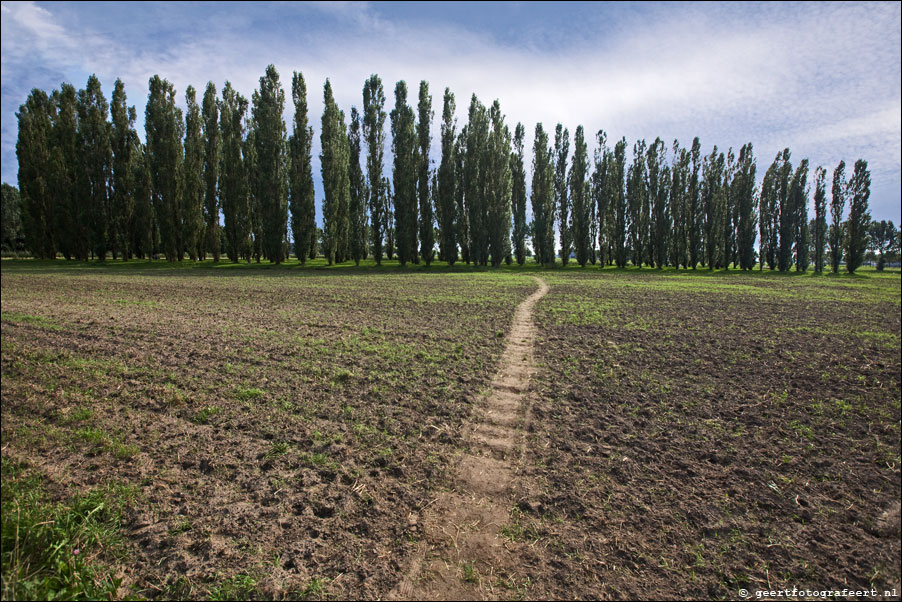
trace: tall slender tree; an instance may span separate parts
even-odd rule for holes
[[[176,106],[176,95],[173,84],[155,74],[149,81],[150,91],[145,113],[145,121],[148,161],[151,174],[153,204],[159,227],[161,247],[168,261],[182,260],[185,247],[183,243],[183,215],[181,187],[182,183],[182,140],[184,129],[181,110]]]
[[[614,147],[613,161],[609,169],[611,190],[611,197],[613,218],[612,223],[612,245],[617,267],[622,268],[626,267],[627,259],[627,230],[628,206],[624,186],[624,180],[626,173],[626,154],[627,142],[623,137]]]
[[[322,118],[321,143],[322,148],[321,159],[323,184],[324,188],[323,213],[324,251],[329,264],[343,261],[347,253],[347,247],[349,223],[348,219],[350,188],[348,173],[349,163],[349,150],[344,115],[335,102],[331,85],[327,78],[324,87],[324,110]]]
[[[120,251],[124,260],[131,256],[130,226],[133,218],[134,206],[134,186],[133,181],[134,141],[136,134],[134,127],[136,116],[135,107],[127,107],[127,99],[123,82],[117,78],[114,88],[111,105],[112,123],[111,139],[112,159],[111,205],[112,209],[111,224],[112,249],[114,256]]]
[[[427,266],[431,263],[434,253],[434,213],[431,201],[430,188],[430,170],[429,149],[431,145],[431,122],[434,115],[432,107],[432,97],[429,93],[428,83],[424,80],[420,82],[418,101],[418,117],[416,125],[417,150],[416,159],[416,184],[419,207],[418,223],[419,229],[420,255]]]
[[[185,249],[192,261],[202,258],[199,252],[203,235],[203,213],[205,190],[204,174],[203,173],[205,148],[204,142],[201,110],[196,100],[196,92],[193,86],[189,85],[186,90],[186,99],[187,109],[185,120],[183,183],[184,233]]]
[[[366,164],[367,174],[367,196],[370,213],[370,226],[371,246],[377,265],[381,265],[384,238],[389,224],[387,220],[387,191],[382,189],[385,133],[384,129],[386,114],[384,109],[385,97],[381,79],[375,74],[366,80],[363,90],[363,135],[366,141],[368,151]]]
[[[243,152],[243,142],[246,129],[245,118],[248,107],[248,101],[235,90],[227,80],[221,94],[220,121],[222,148],[219,187],[219,192],[224,220],[226,248],[230,260],[237,263],[241,258],[248,258],[250,254],[250,210],[248,196],[248,183]]]
[[[255,125],[255,146],[257,161],[257,202],[259,210],[262,254],[274,263],[279,264],[286,258],[284,254],[284,242],[287,229],[288,216],[286,158],[287,141],[285,124],[282,117],[285,103],[285,94],[276,68],[271,63],[259,81],[259,90],[253,94],[253,117]]]
[[[16,150],[19,168],[18,175],[19,190],[23,209],[23,218],[28,246],[33,255],[40,259],[53,259],[56,254],[53,231],[53,202],[50,186],[46,176],[50,171],[51,154],[50,149],[51,126],[50,113],[50,102],[46,92],[34,88],[17,114],[19,126]]]
[[[699,137],[695,137],[690,150],[691,166],[691,171],[688,175],[688,185],[686,189],[687,194],[685,216],[687,236],[689,266],[694,270],[702,259],[703,253],[704,231],[704,206],[701,200],[700,181],[701,161]]]
[[[467,124],[461,130],[455,141],[454,151],[455,183],[456,236],[460,249],[461,260],[469,266],[471,259],[471,239],[469,223],[469,206],[465,199],[468,189],[468,176],[467,167],[468,163],[467,140],[469,135]]]
[[[806,272],[810,261],[810,238],[808,214],[808,190],[807,179],[809,164],[807,159],[802,159],[793,177],[790,187],[790,203],[794,216],[794,254],[796,271]]]
[[[350,238],[349,242],[350,254],[356,265],[366,256],[367,238],[366,197],[366,187],[364,174],[361,165],[361,130],[360,117],[356,108],[352,106],[350,116],[350,125],[348,133],[349,157],[349,226]]]
[[[204,259],[208,251],[213,253],[214,263],[219,261],[221,251],[220,236],[220,225],[219,221],[221,208],[217,191],[221,150],[220,143],[219,108],[215,86],[211,80],[207,85],[204,93],[202,110],[204,147],[203,168],[204,192],[204,234],[201,239],[199,256]]]
[[[136,138],[134,142],[133,180],[134,184],[134,210],[131,231],[131,247],[135,255],[140,258],[151,258],[155,250],[157,226],[152,203],[152,180],[145,146]]]
[[[570,231],[576,259],[580,266],[584,267],[589,261],[593,244],[591,237],[591,208],[592,202],[587,193],[587,187],[589,171],[588,155],[583,126],[579,125],[576,129],[574,136],[574,151],[568,179],[571,210],[571,218]]]
[[[561,256],[563,265],[567,266],[572,247],[572,239],[570,219],[570,200],[567,187],[567,162],[569,151],[569,131],[558,122],[555,131],[554,151],[555,171],[554,189],[561,246]]]
[[[511,136],[509,130],[505,124],[499,101],[495,100],[490,110],[491,128],[487,143],[485,161],[486,183],[485,187],[486,201],[486,232],[492,264],[496,268],[510,256],[511,202],[511,167],[510,163],[511,147]]]
[[[647,220],[646,216],[647,198],[646,144],[645,140],[638,140],[633,147],[634,159],[627,176],[627,197],[629,216],[629,229],[630,251],[632,261],[635,266],[641,267],[644,261],[644,245],[647,239]]]
[[[792,253],[797,227],[797,214],[793,209],[791,191],[793,176],[793,170],[790,160],[791,154],[787,147],[782,153],[776,179],[777,214],[778,226],[777,230],[779,234],[777,260],[778,269],[782,272],[787,271],[792,267]]]
[[[525,128],[521,123],[517,123],[513,140],[514,150],[511,156],[512,191],[513,237],[512,245],[514,255],[518,265],[524,265],[526,257],[526,236],[527,232],[526,213],[527,196],[526,191],[526,178],[524,162],[524,146]]]
[[[307,87],[301,72],[294,72],[292,80],[292,97],[295,109],[293,131],[289,141],[290,164],[289,169],[289,206],[291,214],[291,226],[296,255],[301,264],[305,264],[315,246],[316,238],[315,208],[315,196],[311,156],[311,149],[313,138],[313,129],[308,124]]]
[[[826,212],[827,208],[826,203],[826,170],[820,166],[816,169],[815,176],[815,188],[814,201],[815,215],[813,236],[815,272],[819,273],[823,272],[825,261],[825,253],[827,229]]]
[[[52,195],[52,228],[55,247],[68,259],[74,258],[88,260],[89,249],[90,213],[79,201],[80,196],[79,185],[81,160],[77,143],[77,93],[75,87],[67,83],[63,83],[59,90],[54,91],[50,98],[52,105],[50,113],[52,122],[51,141],[51,164],[47,176]]]
[[[593,245],[597,243],[600,256],[599,259],[603,266],[609,259],[607,248],[609,244],[607,232],[609,227],[608,213],[611,202],[609,193],[610,187],[608,170],[611,162],[610,152],[607,146],[607,135],[603,130],[599,130],[596,135],[597,148],[594,153],[594,169],[592,177],[592,194],[597,220],[597,239],[593,240]]]
[[[840,265],[842,261],[845,244],[845,230],[843,218],[845,209],[845,202],[848,186],[845,176],[845,161],[840,161],[833,174],[832,187],[831,214],[832,222],[829,232],[829,242],[831,254],[831,265],[833,273],[838,273]]]
[[[549,138],[541,123],[537,123],[535,129],[533,152],[531,191],[531,203],[533,219],[534,250],[537,262],[545,266],[553,265],[555,260],[554,231],[555,200],[554,195],[554,161],[553,148],[549,146]]]
[[[739,267],[743,270],[752,270],[755,264],[755,252],[754,247],[757,223],[756,204],[756,164],[754,156],[752,143],[750,142],[741,148],[737,167],[730,190],[735,194],[736,205],[738,210],[737,232],[736,236]]]
[[[85,89],[78,92],[77,106],[78,116],[77,142],[79,155],[81,159],[80,167],[79,200],[89,210],[91,229],[91,250],[98,259],[103,260],[111,249],[110,236],[112,217],[110,186],[112,168],[111,125],[108,120],[109,105],[102,92],[100,80],[92,74],[88,79]],[[180,149],[180,137],[176,142]]]
[[[847,236],[846,265],[849,273],[854,273],[863,263],[864,255],[868,245],[868,230],[871,220],[869,209],[870,177],[867,161],[859,159],[855,164],[853,174],[848,183],[848,191],[850,202],[850,210],[847,225]]]
[[[458,259],[457,238],[457,219],[456,196],[457,181],[455,149],[456,130],[456,121],[454,114],[456,109],[455,98],[450,89],[446,88],[444,92],[442,117],[441,136],[442,157],[437,177],[436,211],[438,220],[439,236],[440,258],[453,266]]]

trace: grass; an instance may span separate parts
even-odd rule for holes
[[[117,597],[121,580],[115,577],[115,564],[126,561],[120,524],[124,510],[135,501],[135,489],[126,487],[99,488],[58,501],[52,499],[39,476],[22,465],[2,456],[2,596],[3,600],[48,599],[92,600]]]

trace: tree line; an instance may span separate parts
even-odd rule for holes
[[[455,95],[445,88],[439,130],[441,157],[431,158],[433,101],[427,81],[420,82],[415,106],[404,80],[394,86],[394,106],[389,108],[381,79],[374,74],[363,83],[361,110],[352,107],[348,115],[337,105],[329,79],[323,86],[324,109],[321,122],[322,229],[317,228],[311,153],[314,131],[308,119],[307,89],[303,74],[294,71],[290,91],[295,113],[290,133],[283,119],[286,95],[275,67],[270,64],[249,100],[227,82],[219,92],[211,81],[199,101],[192,85],[185,90],[185,112],[178,107],[174,84],[156,75],[149,80],[143,144],[135,131],[136,108],[128,105],[123,82],[117,79],[109,103],[93,74],[82,91],[65,82],[50,94],[35,88],[18,111],[19,192],[27,247],[38,258],[97,259],[165,256],[167,260],[219,258],[223,250],[231,261],[285,261],[293,251],[302,264],[321,253],[329,263],[398,257],[401,264],[439,261],[482,265],[523,264],[530,253],[542,264],[569,263],[663,266],[787,270],[839,270],[843,262],[851,273],[861,265],[868,244],[870,175],[865,160],[857,161],[848,179],[843,161],[833,171],[828,223],[826,169],[814,170],[814,219],[808,219],[809,164],[806,158],[793,166],[789,149],[779,152],[758,184],[753,144],[703,155],[698,137],[688,146],[638,140],[630,150],[625,138],[610,142],[602,129],[595,134],[597,148],[590,158],[584,128],[578,125],[572,138],[562,123],[547,132],[541,122],[535,125],[529,193],[527,187],[525,126],[509,127],[497,99],[488,107],[472,94],[465,123],[458,129]],[[887,252],[899,244],[894,226],[888,237]],[[386,126],[391,132],[390,158],[386,158]],[[391,179],[383,176],[391,160]]]

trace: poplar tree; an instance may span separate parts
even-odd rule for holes
[[[395,107],[390,114],[392,137],[392,148],[394,156],[393,177],[395,232],[398,258],[403,267],[409,262],[418,263],[417,242],[418,225],[417,198],[417,143],[413,110],[407,103],[407,89],[406,82],[402,80],[395,85]]]
[[[226,247],[230,260],[236,263],[242,258],[250,257],[250,221],[248,195],[248,182],[244,164],[243,143],[245,132],[245,118],[248,106],[247,100],[232,87],[230,82],[226,81],[222,93],[220,112],[220,122],[222,150],[219,183],[219,196],[222,206],[224,220]]]
[[[247,121],[247,133],[243,145],[243,159],[247,183],[247,193],[250,234],[250,255],[245,258],[249,263],[253,259],[260,264],[262,256],[262,226],[259,189],[260,183],[256,140],[257,136],[255,120],[251,116]]]
[[[185,246],[191,260],[203,259],[200,253],[204,222],[203,217],[205,186],[203,170],[205,153],[201,110],[196,100],[196,92],[193,86],[189,85],[186,90],[186,99],[187,109],[185,121],[185,129],[183,183],[184,235]]]
[[[428,83],[424,80],[420,82],[418,101],[418,117],[416,125],[417,151],[416,155],[417,195],[419,206],[419,217],[418,221],[419,229],[420,255],[427,266],[431,263],[434,253],[434,213],[431,200],[430,189],[430,173],[429,150],[431,143],[431,122],[434,115],[432,108],[432,97],[429,93]]]
[[[759,245],[760,269],[763,269],[765,262],[770,270],[776,269],[777,263],[779,224],[778,177],[780,170],[780,160],[781,154],[778,154],[766,172],[762,181],[759,205],[759,227],[761,240]]]
[[[469,208],[466,202],[467,180],[466,181],[467,151],[466,143],[468,136],[468,126],[465,125],[455,140],[454,153],[455,187],[455,212],[456,216],[455,233],[460,249],[460,258],[469,266],[471,259],[471,244],[469,222]]]
[[[849,273],[853,273],[861,266],[868,243],[868,230],[871,220],[869,210],[870,178],[867,161],[859,159],[855,164],[853,174],[848,183],[848,192],[850,200],[850,210],[847,225],[847,235],[846,266]]]
[[[490,110],[491,129],[486,150],[485,164],[486,182],[485,188],[487,209],[486,232],[493,267],[497,267],[510,256],[511,203],[511,167],[510,163],[511,147],[511,136],[509,130],[505,124],[499,101],[495,100]]]
[[[150,170],[144,145],[136,138],[133,142],[133,149],[132,180],[134,184],[134,210],[130,233],[131,247],[135,255],[139,258],[149,258],[153,256],[155,241],[154,234],[157,229],[152,202],[152,182]]]
[[[46,176],[50,171],[50,143],[51,127],[49,98],[43,90],[33,89],[17,114],[19,128],[16,149],[19,169],[18,174],[19,191],[23,210],[23,219],[28,248],[37,259],[54,259],[56,252],[53,233],[53,202],[50,186]]]
[[[80,159],[79,202],[88,209],[90,220],[90,249],[99,260],[105,260],[106,254],[111,249],[110,236],[112,216],[110,185],[112,166],[112,151],[110,139],[111,125],[108,120],[109,105],[101,90],[101,83],[95,75],[91,75],[88,79],[85,89],[78,92],[77,103],[78,120],[77,137],[78,152]],[[180,149],[180,138],[175,142]]]
[[[210,80],[206,87],[203,99],[203,134],[204,146],[203,169],[204,191],[204,206],[203,213],[205,226],[203,236],[200,240],[199,256],[204,259],[208,251],[212,252],[214,262],[218,262],[220,258],[220,203],[217,191],[221,150],[220,141],[219,110],[215,85]]]
[[[366,81],[363,90],[363,135],[366,141],[368,151],[366,164],[367,176],[367,199],[370,212],[370,231],[372,251],[378,266],[382,264],[383,242],[388,227],[386,202],[387,192],[382,186],[383,178],[384,145],[385,137],[384,127],[386,116],[384,108],[385,98],[382,82],[378,75],[373,74]]]
[[[554,192],[554,167],[553,150],[549,145],[549,138],[541,123],[537,123],[535,129],[532,170],[531,193],[531,204],[533,216],[533,230],[534,250],[537,262],[546,266],[554,265],[555,252],[554,245],[554,217],[555,213]]]
[[[145,113],[145,121],[148,161],[152,185],[152,202],[159,227],[161,247],[168,261],[182,260],[184,248],[183,239],[183,213],[181,201],[182,141],[184,130],[181,110],[176,107],[176,95],[173,84],[155,74],[149,81],[149,95]]]
[[[51,165],[47,176],[52,198],[52,226],[55,247],[67,260],[73,258],[87,260],[89,251],[88,232],[90,228],[90,216],[86,208],[79,203],[80,158],[77,146],[77,93],[75,87],[64,82],[60,88],[52,93],[50,99],[52,105],[50,113],[52,122],[51,139]]]
[[[645,160],[646,148],[646,140],[640,140],[635,143],[633,148],[634,160],[627,177],[627,194],[628,200],[630,251],[633,265],[641,268],[644,258],[644,245],[647,239],[645,209],[647,205],[647,172]]]
[[[347,250],[349,223],[348,218],[350,187],[348,172],[349,164],[349,150],[344,115],[335,102],[331,85],[327,78],[324,87],[324,110],[322,118],[321,143],[322,151],[320,156],[321,160],[324,197],[322,204],[323,213],[324,253],[329,263],[345,261]]]
[[[796,214],[792,205],[791,190],[793,171],[790,161],[790,152],[788,148],[782,152],[776,178],[776,184],[777,212],[775,217],[778,221],[778,230],[779,237],[778,241],[777,264],[779,271],[784,272],[789,270],[792,265],[792,252],[796,231]]]
[[[12,252],[17,258],[19,253],[25,250],[25,234],[22,221],[21,210],[21,199],[18,189],[4,182],[0,186],[2,193],[2,207],[0,207],[0,215],[2,215],[2,243],[0,243],[4,252]]]
[[[465,144],[466,151],[463,171],[465,192],[464,201],[468,217],[469,251],[471,260],[478,265],[487,265],[489,255],[487,226],[487,196],[486,192],[487,164],[487,152],[489,132],[489,116],[485,107],[474,94],[471,98],[468,115]]]
[[[743,270],[752,270],[755,263],[755,252],[754,247],[757,222],[756,207],[756,164],[751,141],[741,148],[737,167],[731,187],[737,206],[738,220],[736,224],[737,231],[736,236],[739,267]]]
[[[567,188],[567,162],[569,151],[569,131],[558,122],[555,131],[554,154],[555,170],[554,188],[559,230],[561,242],[561,254],[563,266],[567,265],[572,247],[572,237],[570,219],[570,201]]]
[[[349,159],[349,223],[350,237],[349,243],[350,255],[357,266],[366,256],[367,235],[366,208],[366,188],[364,176],[360,161],[361,157],[361,132],[360,117],[356,108],[352,106],[350,116],[350,125],[348,133]]]
[[[455,148],[455,137],[456,121],[453,115],[456,109],[455,97],[447,87],[444,92],[442,117],[441,136],[442,157],[437,176],[437,185],[436,208],[439,231],[439,243],[441,259],[453,266],[458,257],[457,240],[457,213],[456,202],[457,182]]]
[[[795,266],[797,271],[806,271],[810,261],[810,239],[808,213],[807,207],[808,203],[808,192],[807,179],[809,162],[803,158],[793,177],[790,190],[790,203],[794,216],[794,242]]]
[[[689,216],[690,208],[690,167],[691,155],[689,150],[680,147],[678,140],[673,141],[673,161],[671,171],[670,196],[671,227],[670,256],[670,263],[675,267],[689,267],[689,230],[690,220]]]
[[[597,243],[599,252],[599,259],[602,266],[609,260],[607,231],[609,227],[608,217],[610,204],[610,184],[609,169],[611,161],[610,152],[607,147],[607,139],[606,134],[603,130],[599,130],[596,135],[597,148],[594,153],[594,169],[592,177],[592,201],[595,206],[595,213],[597,221],[597,239],[593,241],[593,245]]]
[[[579,124],[574,135],[574,151],[570,171],[568,176],[569,194],[571,202],[571,225],[569,229],[571,234],[576,259],[580,266],[584,267],[589,260],[593,243],[591,239],[591,209],[592,201],[587,193],[588,171],[588,155],[583,126]]]
[[[700,174],[701,166],[700,143],[699,138],[695,137],[690,151],[691,165],[686,192],[687,196],[685,213],[689,262],[689,264],[694,270],[702,259],[703,253],[704,207],[701,201],[700,186]]]
[[[112,155],[112,172],[111,195],[112,216],[111,231],[113,253],[121,252],[123,259],[129,259],[132,253],[131,245],[130,226],[133,218],[134,202],[133,166],[136,133],[133,129],[136,117],[135,107],[127,107],[127,99],[123,82],[117,78],[114,88],[111,105],[112,123],[111,139]]]
[[[706,253],[705,254],[706,262],[709,270],[716,268],[718,249],[723,244],[722,237],[722,231],[719,227],[722,206],[721,191],[725,158],[722,152],[718,155],[716,144],[710,154],[704,158],[702,173],[703,177],[701,195],[705,213],[705,223],[704,228]]]
[[[525,128],[521,123],[517,123],[513,140],[514,151],[511,155],[512,189],[513,238],[513,252],[518,265],[524,265],[526,257],[526,233],[527,229],[526,216],[526,178],[524,160],[524,146]]]
[[[670,219],[668,201],[670,186],[670,170],[665,161],[665,144],[659,137],[648,149],[646,162],[648,171],[648,195],[651,208],[651,216],[649,226],[650,244],[648,248],[648,261],[659,269],[663,267],[667,259],[670,228]]]
[[[825,261],[825,253],[827,229],[826,212],[827,208],[826,203],[826,189],[825,182],[826,170],[820,166],[816,169],[815,176],[815,188],[814,201],[815,215],[813,236],[815,272],[819,273],[823,272]]]
[[[848,187],[845,176],[845,161],[840,161],[833,174],[832,187],[831,214],[832,222],[829,232],[829,242],[831,254],[831,265],[833,273],[838,273],[840,265],[842,261],[845,244],[845,229],[843,218],[845,207],[845,200]]]
[[[307,88],[303,76],[300,72],[294,72],[292,80],[292,97],[295,110],[294,114],[293,131],[289,141],[290,164],[289,169],[289,204],[291,215],[291,226],[296,255],[302,265],[306,263],[308,256],[312,259],[315,255],[316,234],[315,211],[315,195],[312,169],[311,150],[313,138],[313,129],[308,124]]]
[[[627,142],[623,137],[614,147],[613,160],[609,172],[611,176],[610,182],[611,186],[611,197],[613,218],[612,223],[612,243],[617,267],[625,269],[627,261],[627,248],[626,244],[627,232],[628,204],[624,188],[624,180],[626,173],[626,154]]]
[[[286,258],[284,254],[284,243],[288,219],[286,158],[285,153],[287,145],[286,128],[283,119],[285,96],[276,68],[271,63],[259,81],[259,90],[253,93],[253,117],[255,125],[255,144],[257,164],[257,203],[259,215],[262,254],[272,262],[279,264]]]

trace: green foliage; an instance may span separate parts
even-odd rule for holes
[[[831,257],[831,266],[833,273],[838,273],[842,260],[845,243],[845,231],[843,219],[847,189],[847,184],[845,176],[845,161],[840,161],[833,174],[832,186],[831,213],[832,222],[829,232],[829,242]]]
[[[16,152],[19,166],[18,179],[28,249],[39,259],[53,258],[56,252],[53,234],[53,203],[47,176],[50,172],[50,104],[46,93],[34,88],[17,114],[19,126]]]
[[[434,212],[430,192],[430,172],[429,150],[431,143],[431,122],[434,115],[432,108],[432,97],[429,93],[428,83],[424,80],[420,82],[418,108],[418,117],[416,126],[417,146],[416,168],[417,174],[417,194],[419,205],[419,233],[420,249],[419,253],[425,263],[428,267],[433,259],[435,242],[434,235]]]
[[[204,195],[203,214],[205,227],[203,236],[199,242],[199,258],[205,258],[208,251],[212,252],[214,261],[218,263],[220,256],[220,227],[219,218],[221,205],[217,191],[221,153],[221,140],[219,122],[219,105],[215,86],[211,80],[207,85],[204,93],[202,110],[203,118],[203,132],[204,148],[203,167]]]
[[[220,109],[220,127],[222,150],[219,183],[219,194],[224,220],[226,247],[229,258],[236,263],[242,258],[250,258],[250,212],[248,197],[248,182],[244,164],[243,141],[245,130],[244,118],[248,107],[248,102],[244,97],[235,91],[230,82],[226,81],[222,94]]]
[[[848,182],[848,192],[850,199],[850,211],[847,226],[846,266],[849,273],[853,273],[861,266],[868,243],[868,227],[871,221],[868,205],[870,192],[870,175],[867,162],[860,159],[855,162],[853,175]]]
[[[648,220],[648,198],[646,186],[647,178],[646,155],[646,140],[640,140],[635,143],[633,148],[634,158],[627,177],[627,198],[629,214],[629,234],[631,257],[634,265],[641,267],[645,259],[644,246],[647,238]]]
[[[110,249],[112,210],[109,186],[112,166],[112,151],[110,137],[111,125],[107,120],[109,106],[102,92],[100,82],[95,75],[90,75],[85,89],[78,92],[77,101],[78,124],[77,133],[77,144],[80,161],[78,184],[78,199],[82,206],[88,209],[90,229],[90,249],[98,259],[103,260]],[[176,148],[181,149],[181,130],[178,131],[179,137],[176,141]]]
[[[182,201],[184,208],[183,237],[186,251],[191,259],[195,260],[199,257],[204,224],[203,215],[205,196],[204,165],[205,147],[202,126],[201,110],[196,101],[196,92],[192,85],[187,87],[186,92],[187,113],[185,122],[186,128],[184,151]]]
[[[567,265],[572,247],[572,239],[570,219],[570,200],[567,187],[567,159],[569,152],[569,131],[558,122],[555,130],[554,153],[555,168],[554,185],[554,194],[558,215],[558,222],[561,244],[561,249],[560,253],[563,265]]]
[[[125,260],[131,257],[132,252],[131,245],[132,239],[130,226],[133,219],[134,209],[134,160],[137,149],[137,134],[134,129],[136,116],[135,107],[128,107],[123,81],[116,79],[111,106],[112,121],[111,140],[112,155],[111,192],[110,241],[114,259],[119,251]]]
[[[590,198],[588,177],[589,167],[587,149],[583,126],[579,125],[576,130],[574,137],[574,152],[570,172],[568,177],[569,189],[572,210],[570,230],[576,259],[580,266],[585,267],[590,258],[593,243],[591,235],[591,210],[592,202]]]
[[[517,123],[513,140],[514,151],[511,155],[512,188],[511,197],[513,220],[513,252],[518,265],[523,265],[526,258],[526,236],[527,232],[526,213],[526,177],[524,159],[524,146],[525,128],[521,123]]]
[[[2,598],[8,600],[35,599],[65,599],[84,600],[114,598],[121,582],[103,563],[125,555],[119,528],[123,511],[135,497],[131,489],[113,487],[98,489],[57,502],[50,499],[38,477],[30,473],[21,465],[3,456],[2,461]]]
[[[17,255],[25,250],[25,236],[21,213],[21,201],[18,189],[4,182],[2,186],[2,208],[0,208],[0,219],[2,219],[2,250],[5,253],[12,253]]]
[[[259,81],[259,90],[253,93],[253,118],[255,126],[256,173],[256,189],[257,203],[260,219],[261,250],[264,257],[277,264],[286,259],[284,240],[288,218],[286,159],[287,142],[285,125],[282,117],[285,103],[285,94],[274,65],[269,65]]]
[[[417,246],[417,226],[418,222],[417,199],[417,139],[415,133],[414,114],[412,109],[407,103],[407,89],[406,82],[402,80],[397,83],[395,89],[395,107],[390,114],[392,137],[392,148],[394,156],[393,173],[395,231],[398,257],[403,267],[409,262],[416,263],[418,259]]]
[[[826,170],[820,166],[816,169],[814,202],[815,214],[813,233],[814,257],[814,269],[817,274],[823,272],[825,261],[825,252],[827,239],[826,202],[826,191],[825,182]]]
[[[486,160],[489,132],[489,114],[484,106],[473,93],[469,107],[467,125],[461,133],[462,143],[465,149],[464,162],[461,169],[463,197],[462,202],[466,210],[467,217],[466,228],[468,234],[465,261],[470,260],[480,265],[487,265],[489,255],[487,226],[487,171]]]
[[[322,117],[321,146],[322,146],[321,159],[324,196],[322,203],[324,240],[324,252],[330,264],[344,261],[348,251],[349,207],[350,187],[348,174],[349,170],[349,149],[343,110],[339,109],[334,99],[331,84],[327,78],[324,87],[324,109]]]
[[[485,171],[486,233],[493,267],[497,267],[510,256],[511,200],[511,166],[510,162],[511,146],[511,136],[509,130],[505,124],[499,101],[495,100],[490,110],[491,128],[486,147],[484,165]]]
[[[544,265],[553,265],[555,256],[554,249],[554,221],[555,209],[554,186],[554,161],[553,150],[549,145],[548,135],[544,130],[542,124],[538,123],[535,129],[533,152],[531,199],[531,204],[533,219],[532,231],[533,235],[533,246],[537,262]]]
[[[316,241],[315,198],[311,159],[311,147],[313,139],[313,129],[308,124],[307,88],[301,72],[294,72],[292,82],[292,96],[295,110],[293,132],[289,140],[290,167],[288,176],[289,184],[289,206],[291,214],[291,225],[296,255],[303,265]]]
[[[447,261],[452,267],[458,258],[457,239],[457,223],[459,218],[456,205],[457,181],[455,147],[455,136],[456,122],[454,115],[456,108],[454,94],[447,87],[444,92],[441,131],[441,142],[442,154],[440,166],[437,175],[436,209],[439,235],[440,260]]]
[[[145,113],[145,121],[148,163],[151,175],[153,207],[159,229],[161,248],[170,262],[182,259],[184,250],[184,208],[182,202],[182,140],[184,129],[181,110],[176,107],[176,92],[171,83],[155,74],[149,81],[150,91]]]
[[[382,173],[384,160],[385,124],[386,114],[384,109],[385,97],[381,79],[374,73],[365,83],[363,91],[363,136],[366,141],[368,151],[366,163],[367,181],[367,202],[370,212],[370,226],[371,248],[377,264],[381,264],[383,252],[383,242],[390,226],[388,200],[388,189],[384,184]]]
[[[755,264],[755,250],[754,246],[757,222],[756,205],[756,164],[754,156],[752,143],[750,142],[741,148],[737,166],[729,192],[733,196],[738,218],[736,224],[736,243],[739,267],[744,270],[752,270]]]
[[[355,107],[352,107],[350,125],[348,134],[349,156],[349,177],[350,195],[349,210],[350,222],[349,226],[350,234],[350,256],[355,261],[355,265],[359,265],[360,260],[366,258],[367,252],[366,186],[364,173],[361,167],[361,132],[360,117]]]

